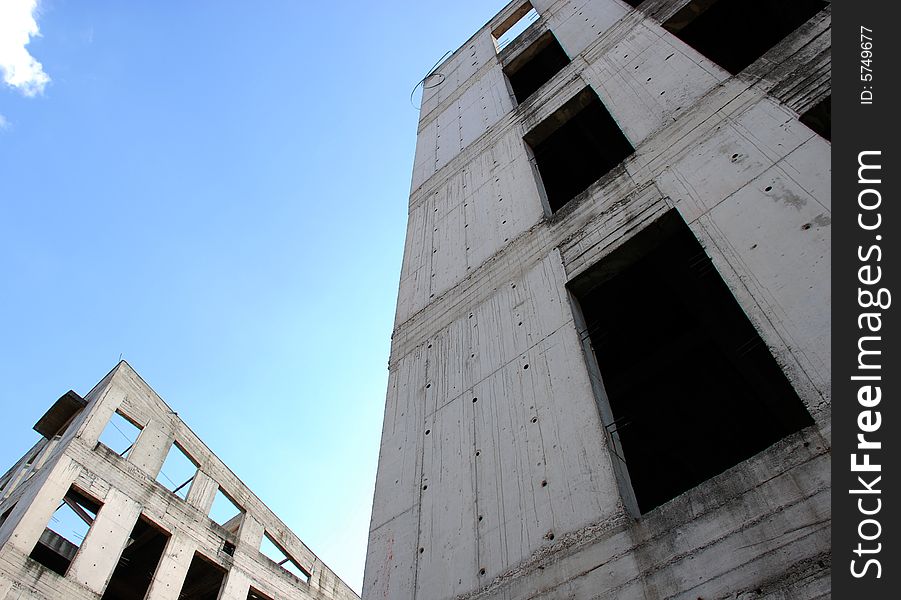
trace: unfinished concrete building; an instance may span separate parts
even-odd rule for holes
[[[43,438],[0,479],[0,599],[207,600],[351,600],[359,597],[312,553],[309,548],[224,465],[127,363],[122,362],[83,398],[71,391],[59,398],[34,427]]]
[[[363,599],[542,598],[822,598],[830,595],[830,3],[816,0],[515,0],[425,78],[363,591]]]

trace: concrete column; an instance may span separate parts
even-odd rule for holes
[[[244,572],[233,567],[227,572],[217,600],[247,600],[251,582],[250,579]]]
[[[151,420],[142,430],[128,456],[128,461],[138,467],[151,478],[156,478],[164,463],[174,438],[173,433],[168,424],[158,420]]]
[[[0,576],[0,600],[8,598],[9,593],[12,588],[12,582],[1,575]],[[16,595],[18,596],[18,590]]]
[[[264,525],[250,514],[245,514],[240,528],[238,534],[238,543],[259,551],[265,530]]]
[[[175,531],[168,541],[162,557],[155,572],[145,600],[177,600],[181,592],[187,572],[189,568],[197,546],[195,542],[186,535]]]
[[[125,398],[125,393],[120,387],[110,384],[96,404],[85,409],[91,412],[85,416],[77,435],[89,446],[94,447],[113,414]]]
[[[191,485],[186,501],[193,506],[197,508],[208,516],[212,507],[218,488],[218,483],[208,475],[202,471],[198,470]]]
[[[55,436],[52,440],[48,441],[35,460],[32,466],[35,470],[42,468],[59,443],[61,438],[60,436]]]
[[[64,455],[53,468],[44,473],[39,473],[27,484],[31,486],[19,500],[7,519],[0,528],[0,548],[8,544],[24,554],[29,554],[37,542],[72,483],[81,471],[81,467]]]
[[[32,466],[22,466],[17,469],[16,474],[11,479],[7,486],[3,489],[3,493],[0,499],[4,500],[9,497],[18,486],[20,482],[24,480],[26,475],[32,468]]]
[[[317,589],[333,589],[334,587],[336,577],[331,573],[325,569],[325,565],[317,558],[312,564],[310,568],[311,574],[310,573],[309,583],[312,588]]]
[[[41,469],[53,451],[59,443],[61,437],[57,436],[48,441],[30,464],[24,464],[19,468],[14,476],[10,480],[7,486],[3,488],[2,495],[0,498],[4,500],[10,496],[20,484],[25,482],[36,472]]]
[[[141,511],[141,505],[115,488],[110,488],[103,505],[82,544],[69,569],[68,576],[98,594],[102,594],[118,562]]]

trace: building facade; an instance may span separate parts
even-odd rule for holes
[[[830,3],[821,1],[729,0],[514,0],[424,79],[406,239],[389,368],[390,372],[362,598],[437,600],[460,598],[822,598],[830,596]]]
[[[41,439],[0,481],[0,599],[209,600],[274,600],[279,599],[352,600],[358,596],[311,552],[308,547],[219,460],[127,363],[121,362],[83,398],[71,391],[60,398],[34,426]]]

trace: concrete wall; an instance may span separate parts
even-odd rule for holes
[[[737,76],[732,76],[659,26],[686,2],[650,0],[636,10],[616,0],[532,1],[542,18],[498,55],[490,32],[522,4],[514,1],[456,52],[429,79],[423,96],[364,585],[363,598],[593,598],[824,597],[829,587],[830,251],[829,144],[797,120],[799,114],[828,94],[830,10],[823,11]],[[622,500],[565,285],[673,207],[683,216],[817,422],[636,520]],[[553,216],[547,210],[522,136],[585,86],[591,85],[636,150],[631,157]],[[516,106],[501,68],[549,28],[573,61],[524,102]]]
[[[100,598],[139,516],[170,535],[147,596],[148,600],[177,599],[195,551],[227,573],[219,597],[223,600],[246,600],[250,586],[273,598],[350,600],[358,597],[208,449],[127,363],[121,362],[86,398],[88,404],[54,443],[51,459],[25,483],[20,484],[0,503],[0,514],[14,507],[0,528],[0,598]],[[71,485],[103,504],[64,577],[56,574],[28,556]],[[155,480],[173,443],[177,443],[200,466],[184,501]],[[141,433],[125,459],[97,441],[115,411],[141,426]],[[208,517],[216,492],[221,488],[245,513],[236,531],[226,529]],[[265,531],[310,575],[309,582],[302,581],[263,555],[259,548]],[[235,545],[233,555],[224,550],[226,541]]]

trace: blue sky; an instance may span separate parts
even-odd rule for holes
[[[387,363],[401,258],[418,112],[408,100],[413,86],[445,51],[456,49],[506,3],[485,1],[381,3],[219,2],[110,2],[43,0],[35,13],[40,32],[26,47],[50,80],[39,90],[0,84],[0,411],[0,470],[6,470],[38,437],[30,428],[57,397],[70,388],[84,394],[123,356],[223,460],[350,585],[360,591],[387,376]]]

